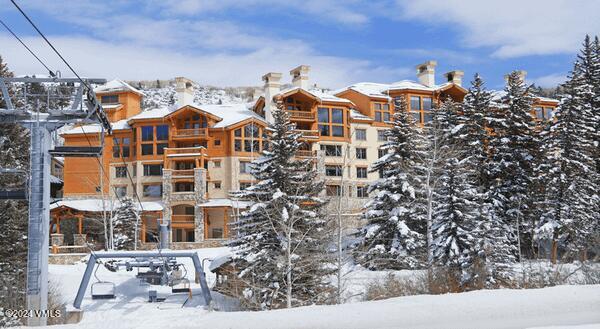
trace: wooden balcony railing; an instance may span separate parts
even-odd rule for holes
[[[192,169],[188,169],[184,170],[172,170],[172,176],[175,177],[193,177],[194,175],[194,170]]]
[[[166,148],[164,149],[164,153],[166,157],[175,156],[206,156],[206,151],[204,147],[200,146],[198,147],[190,147],[170,148]]]
[[[287,110],[287,111],[290,115],[292,119],[307,119],[314,120],[315,116],[313,112],[307,111]]]
[[[190,129],[174,129],[171,135],[175,138],[197,137],[206,137],[208,134],[208,129],[206,128],[194,128]]]
[[[296,154],[297,157],[304,158],[316,157],[316,151],[306,150],[298,150]]]
[[[172,219],[171,219],[173,223],[193,223],[194,221],[194,215],[172,215]]]
[[[296,132],[298,132],[302,134],[301,138],[308,138],[312,139],[315,138],[315,139],[320,137],[319,132],[320,131],[314,130],[304,130],[296,129]]]

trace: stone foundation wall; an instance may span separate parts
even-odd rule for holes
[[[69,254],[49,254],[49,264],[62,265],[72,265],[77,263],[84,259],[87,260],[89,254],[87,253],[73,253]]]

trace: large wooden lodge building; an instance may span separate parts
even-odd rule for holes
[[[253,183],[249,163],[258,156],[264,145],[266,127],[276,107],[274,99],[282,99],[305,144],[297,156],[314,157],[326,183],[324,194],[332,199],[329,205],[336,208],[342,202],[343,215],[348,218],[348,226],[352,226],[368,197],[367,184],[380,177],[367,169],[371,163],[383,154],[379,147],[386,141],[383,133],[392,114],[394,99],[403,96],[408,102],[410,112],[422,126],[432,119],[431,110],[441,100],[449,97],[460,102],[468,91],[462,86],[463,71],[452,71],[445,74],[443,83],[435,84],[435,60],[417,66],[417,81],[405,80],[389,84],[361,82],[333,92],[325,92],[309,85],[309,66],[302,65],[290,71],[291,87],[282,89],[282,73],[268,73],[263,76],[264,94],[251,103],[241,104],[206,105],[193,103],[193,82],[184,78],[176,78],[177,105],[141,111],[141,101],[144,94],[123,81],[113,80],[95,90],[112,123],[113,133],[105,137],[101,168],[94,158],[64,158],[63,198],[51,206],[52,245],[97,243],[104,238],[96,223],[118,206],[117,196],[131,196],[137,205],[136,192],[140,199],[142,216],[140,240],[144,247],[154,246],[158,221],[170,223],[172,246],[177,249],[205,245],[219,245],[230,236],[229,224],[249,205],[247,201],[230,198],[230,192],[243,189]],[[101,130],[96,124],[72,128],[62,133],[65,145],[77,146],[99,145]],[[538,119],[549,119],[558,101],[537,96],[532,114]]]

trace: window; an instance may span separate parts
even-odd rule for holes
[[[366,148],[356,148],[356,158],[359,159],[367,159],[367,152]]]
[[[161,197],[162,195],[162,185],[157,184],[153,184],[151,185],[143,185],[143,197],[150,197],[154,198]]]
[[[221,144],[221,140],[219,139],[215,139],[214,142],[214,146],[220,146]]]
[[[168,125],[158,125],[160,126],[156,126],[156,140],[162,141],[163,140],[168,140],[168,131],[169,133]]]
[[[325,151],[325,155],[328,156],[333,156],[338,157],[342,156],[342,146],[340,145],[321,145],[320,147],[322,151]]]
[[[378,130],[378,141],[385,141],[387,140],[386,131],[384,130]]]
[[[221,189],[221,183],[220,181],[218,182],[214,182],[213,185],[214,189]]]
[[[319,131],[321,136],[344,137],[344,109],[340,108],[334,108],[318,107],[318,115]]]
[[[221,161],[213,161],[213,166],[216,168],[221,168]]]
[[[142,131],[142,141],[153,141],[153,126],[145,126],[141,127]]]
[[[157,143],[156,146],[157,154],[164,154],[164,149],[167,148],[168,148],[168,143]]]
[[[127,194],[127,186],[116,186],[114,187],[115,195],[118,198],[122,198],[126,196]]]
[[[105,96],[101,96],[101,103],[104,104],[118,104],[119,102],[119,96],[117,95],[103,95]]]
[[[118,178],[126,178],[127,176],[127,167],[125,166],[117,166],[119,167],[115,167],[115,177]]]
[[[378,149],[378,158],[380,158],[387,154],[387,150],[383,149]]]
[[[113,141],[113,158],[119,158],[120,156],[120,143],[118,138],[114,138]]]
[[[174,188],[174,192],[193,192],[194,190],[194,183],[190,182],[176,182]]]
[[[144,155],[151,155],[153,154],[153,150],[154,146],[153,144],[142,144],[141,147],[141,154]]]
[[[267,139],[266,138],[266,131],[261,127],[252,123],[243,127],[234,130],[234,150],[237,152],[250,152],[257,153],[261,152],[264,147],[263,140]]]
[[[138,164],[134,163],[132,169],[132,177],[136,177],[137,173],[137,165]]]
[[[326,185],[326,195],[329,196],[341,196],[342,193],[342,189],[340,185]]]
[[[240,173],[251,174],[251,162],[247,161],[240,161]]]
[[[547,120],[549,120],[553,118],[554,112],[553,114],[554,109],[551,107],[544,107],[544,118]]]
[[[410,112],[416,122],[421,123],[425,123],[433,121],[433,115],[432,111],[433,105],[433,100],[431,97],[411,96],[410,101]]]
[[[240,190],[244,190],[248,188],[253,185],[249,182],[241,182],[239,183],[240,189]]]
[[[143,177],[144,176],[161,176],[163,167],[162,164],[154,164],[150,165],[147,164],[143,165],[144,171]]]
[[[367,140],[366,135],[366,130],[364,129],[356,129],[355,132],[355,136],[356,140],[360,140],[365,141]]]
[[[125,138],[122,139],[121,150],[121,151],[123,158],[128,158],[130,155],[130,138],[125,137]]]
[[[356,170],[356,177],[359,178],[367,178],[367,168],[365,167],[357,167]]]
[[[325,172],[326,176],[342,176],[342,166],[338,165],[326,165],[325,168]]]
[[[356,197],[361,198],[368,198],[368,187],[366,186],[357,186],[356,189]]]
[[[122,156],[124,158],[128,158],[130,155],[130,139],[126,137],[124,138],[114,138],[113,141],[113,158],[118,158]]]
[[[390,121],[391,114],[390,112],[390,108],[389,104],[385,103],[373,103],[373,105],[375,116],[375,121],[380,122],[386,122]]]

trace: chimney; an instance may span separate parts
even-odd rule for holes
[[[462,79],[464,75],[464,72],[459,70],[456,70],[445,73],[444,76],[446,77],[447,81],[459,86],[462,86]]]
[[[273,119],[272,113],[276,108],[276,104],[273,99],[275,95],[279,93],[281,85],[281,80],[282,74],[280,73],[271,72],[264,75],[261,79],[265,82],[264,86],[265,108],[265,118],[267,122],[272,123]]]
[[[416,66],[417,72],[417,77],[419,82],[424,85],[431,88],[435,86],[435,66],[437,65],[437,61],[431,60]]]
[[[291,76],[292,76],[292,83],[294,87],[299,87],[303,89],[308,90],[309,85],[308,78],[308,73],[310,69],[310,66],[306,65],[301,65],[289,71]]]
[[[515,72],[517,72],[519,79],[521,82],[525,82],[526,77],[527,73],[527,71],[523,70],[518,70]],[[505,82],[507,83],[509,78],[510,74],[506,74],[504,77]]]
[[[177,107],[184,107],[182,106],[193,104],[194,95],[193,94],[193,81],[189,79],[182,77],[176,77],[175,80],[176,84],[175,89],[177,97]]]

